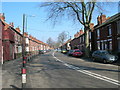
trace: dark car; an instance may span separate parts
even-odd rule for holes
[[[96,50],[98,51],[94,51],[92,55],[93,61],[97,61],[95,60],[100,61],[101,61],[105,63],[109,63],[107,62],[112,63],[116,61],[117,61],[118,57],[118,56],[113,55],[108,52],[109,51],[103,50]]]
[[[74,51],[75,50],[69,50],[67,54],[68,56],[72,56],[72,55]]]
[[[44,51],[43,50],[39,50],[39,54],[44,54]]]
[[[77,49],[76,49],[72,52],[72,56],[78,57],[83,56],[83,52],[81,50]]]

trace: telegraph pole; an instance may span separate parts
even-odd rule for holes
[[[22,89],[24,89],[26,85],[26,63],[25,50],[25,38],[24,34],[25,26],[25,14],[23,14],[23,31],[22,44],[22,58],[23,60],[22,65],[23,63],[22,70]]]

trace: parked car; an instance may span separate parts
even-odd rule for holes
[[[44,53],[48,52],[46,51],[48,50],[43,50]]]
[[[96,50],[98,51],[94,51],[92,55],[93,61],[97,61],[95,60],[100,61],[102,61],[104,63],[112,63],[116,61],[117,61],[118,57],[118,56],[113,55],[108,52],[109,51],[103,50]]]
[[[67,54],[68,56],[72,56],[74,51],[75,50],[69,50]]]
[[[61,52],[61,53],[66,54],[67,52],[67,50],[63,49]]]
[[[39,54],[44,54],[44,51],[43,50],[39,50]]]
[[[83,56],[83,52],[81,50],[77,49],[76,49],[72,52],[72,56],[78,57]]]
[[[57,52],[61,52],[61,49],[57,49]]]

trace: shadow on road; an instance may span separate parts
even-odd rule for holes
[[[22,90],[22,89],[17,87],[13,85],[9,85],[14,89],[12,90]]]
[[[13,85],[9,85],[13,88],[2,88],[2,90],[22,90],[22,89],[17,87]]]

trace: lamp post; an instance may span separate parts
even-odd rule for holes
[[[35,15],[25,15],[26,17],[26,30],[27,32],[27,21],[28,19],[27,18],[30,17],[35,17]]]
[[[26,33],[27,31],[27,26],[28,22],[27,24],[28,18],[29,17],[35,17],[35,15],[24,15],[26,16],[25,19],[26,20],[25,27]],[[29,59],[30,53],[30,49],[28,49],[28,55],[29,53],[28,57]]]
[[[26,24],[26,31],[27,29],[27,18],[28,16],[24,14],[23,15],[23,31],[22,44],[22,58],[23,60],[22,65],[23,63],[22,70],[22,89],[24,89],[26,85],[27,80],[26,79],[27,75],[26,74],[26,63],[27,57],[25,55],[25,45],[26,47],[25,42],[25,38],[24,34],[25,28],[25,22]]]
[[[22,44],[22,58],[23,60],[22,65],[23,63],[22,70],[22,89],[25,88],[26,84],[26,63],[25,50],[25,39],[24,35],[25,25],[25,14],[23,14],[23,31]]]

